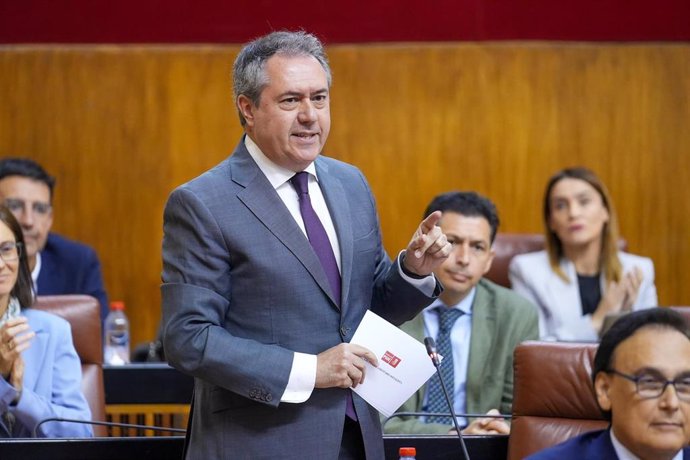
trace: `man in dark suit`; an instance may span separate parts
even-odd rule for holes
[[[102,279],[99,260],[94,250],[86,245],[70,240],[50,232],[53,220],[53,197],[55,178],[51,176],[37,163],[29,159],[21,158],[7,158],[0,161],[0,199],[13,213],[21,225],[25,240],[27,255],[37,295],[80,294],[87,294],[97,298],[101,306],[101,316],[103,320],[108,312],[108,302]]]
[[[611,424],[609,429],[587,433],[528,457],[532,460],[610,459],[615,460],[639,459],[644,460],[690,460],[690,448],[686,447],[690,442],[690,329],[682,316],[666,307],[633,312],[621,318],[604,334],[594,359],[592,374],[598,405]]]
[[[431,273],[450,253],[450,246],[436,224],[441,213],[434,214],[421,223],[407,248],[392,263],[383,249],[374,198],[361,172],[351,165],[320,155],[330,129],[330,70],[322,45],[314,36],[301,32],[276,32],[249,43],[239,53],[233,69],[235,101],[246,133],[230,158],[173,192],[165,206],[162,291],[165,353],[173,366],[195,377],[195,390],[188,439],[187,459],[360,458],[383,459],[383,446],[378,412],[349,389],[363,381],[367,364],[378,365],[378,357],[364,347],[349,343],[367,308],[397,325],[412,318],[441,291]]]

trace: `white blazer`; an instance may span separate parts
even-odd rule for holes
[[[540,337],[543,340],[578,341],[598,341],[598,336],[591,323],[591,315],[582,315],[581,299],[577,279],[577,274],[573,263],[566,259],[562,259],[561,268],[571,281],[567,282],[558,276],[551,268],[546,250],[515,256],[509,265],[509,277],[513,290],[538,306]],[[655,307],[658,303],[656,288],[654,282],[654,266],[651,259],[622,252],[618,252],[624,274],[636,266],[642,270],[643,278],[633,310]],[[601,276],[601,292],[605,292],[605,278]]]

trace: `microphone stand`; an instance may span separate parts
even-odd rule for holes
[[[36,438],[39,429],[44,423],[51,422],[58,422],[82,424],[100,426],[140,429],[154,431],[163,431],[177,433],[186,433],[185,429],[161,427],[156,426],[132,424],[112,422],[96,421],[92,421],[54,417],[47,418],[40,421],[33,430],[33,437]]]
[[[427,352],[435,367],[438,375],[442,390],[449,408],[459,441],[460,441],[462,452],[466,460],[470,460],[470,459],[457,419],[452,402],[451,401],[439,368],[440,365],[439,356],[436,349],[435,342],[431,337],[426,337],[424,340]]]

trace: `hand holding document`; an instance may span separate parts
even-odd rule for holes
[[[435,369],[427,353],[424,345],[395,326],[368,310],[350,342],[361,345],[372,351],[379,359],[379,366],[375,367],[367,364],[365,381],[352,390],[388,418],[434,374]]]

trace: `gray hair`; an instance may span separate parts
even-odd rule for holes
[[[322,44],[315,36],[303,31],[292,32],[288,31],[278,31],[258,38],[245,45],[237,56],[233,66],[233,85],[234,101],[242,94],[250,99],[254,105],[259,106],[261,93],[269,82],[265,72],[265,62],[275,54],[279,54],[291,57],[302,56],[312,56],[320,63],[326,74],[329,88],[332,81],[332,77],[327,57]],[[243,127],[246,121],[238,109],[240,121]]]

